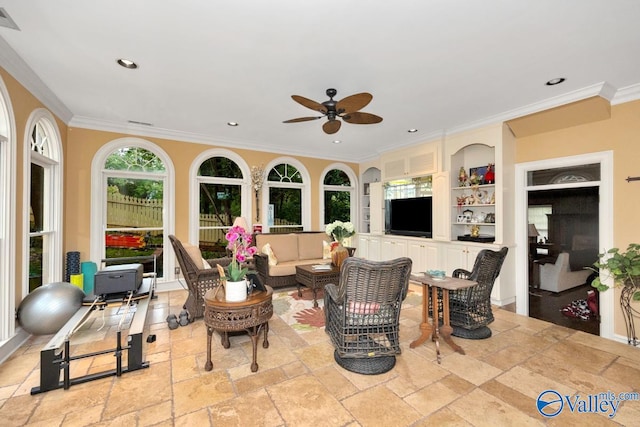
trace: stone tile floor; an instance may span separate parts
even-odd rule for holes
[[[552,389],[575,398],[611,391],[615,393],[640,391],[640,349],[496,308],[492,338],[478,341],[455,339],[466,351],[466,355],[457,354],[442,342],[442,364],[436,364],[435,344],[429,341],[414,350],[408,344],[419,335],[421,306],[403,308],[401,334],[402,352],[393,371],[377,376],[360,375],[343,370],[333,361],[333,349],[323,329],[299,334],[275,315],[270,322],[269,349],[258,348],[259,372],[250,373],[251,345],[247,335],[231,336],[231,348],[224,350],[216,334],[213,346],[213,371],[205,372],[206,334],[202,319],[170,331],[164,321],[169,313],[179,314],[187,291],[160,293],[152,302],[148,315],[148,332],[156,335],[156,342],[145,345],[145,356],[150,368],[72,386],[68,391],[62,389],[31,395],[31,388],[39,385],[39,351],[51,337],[33,337],[0,367],[0,425],[5,426],[322,426],[417,426],[440,425],[486,426],[507,425],[637,425],[640,418],[640,401],[624,401],[612,419],[603,414],[571,412],[567,406],[555,418],[543,418],[536,409],[536,399],[542,391]],[[74,355],[115,347],[115,327],[119,316],[106,316],[104,329],[96,331],[103,321],[99,314],[71,339]],[[116,365],[112,354],[72,361],[71,377],[113,369]]]

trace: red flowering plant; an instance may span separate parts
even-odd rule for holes
[[[247,267],[243,267],[243,263],[247,260],[248,257],[251,257],[257,253],[257,248],[251,245],[252,241],[252,237],[251,234],[247,233],[243,227],[239,226],[234,226],[230,228],[225,237],[228,242],[227,248],[232,254],[232,259],[227,269],[228,271],[228,281],[240,281],[244,279],[248,271]]]

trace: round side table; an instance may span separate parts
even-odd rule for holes
[[[263,348],[268,348],[268,333],[269,327],[268,322],[273,313],[272,297],[273,289],[266,285],[266,291],[254,292],[243,302],[227,302],[225,298],[224,289],[215,288],[206,292],[204,298],[205,303],[204,320],[207,330],[207,359],[204,370],[210,371],[214,368],[211,359],[211,343],[213,331],[219,331],[222,336],[221,343],[225,349],[230,347],[228,332],[246,331],[252,340],[253,354],[253,359],[250,370],[255,373],[258,369],[257,358],[257,343],[260,333],[264,331]]]

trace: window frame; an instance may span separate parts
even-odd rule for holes
[[[90,259],[99,266],[105,257],[106,205],[106,199],[107,177],[130,177],[163,180],[163,250],[166,255],[172,253],[171,246],[168,236],[174,233],[175,224],[175,171],[173,163],[167,153],[156,144],[142,138],[130,137],[126,137],[113,140],[101,147],[93,157],[91,168],[92,173],[91,194]],[[164,173],[156,173],[116,170],[109,170],[104,168],[106,160],[114,151],[128,147],[137,147],[145,149],[153,153],[163,162],[165,169]],[[175,279],[174,267],[175,263],[173,256],[162,256],[164,276],[158,280],[159,283],[171,281]]]
[[[272,232],[271,228],[268,223],[269,190],[271,187],[290,188],[301,188],[301,211],[302,227],[304,231],[308,231],[311,226],[311,211],[310,206],[311,202],[310,191],[310,176],[305,166],[299,160],[289,157],[279,157],[268,163],[264,168],[266,177],[261,192],[261,219],[263,226],[263,233]],[[285,183],[281,182],[277,183],[268,180],[268,176],[271,170],[276,166],[284,163],[289,164],[297,169],[302,179],[302,183]]]
[[[325,230],[327,224],[324,224],[325,212],[325,191],[341,191],[350,193],[350,217],[349,221],[356,226],[357,218],[357,208],[359,204],[358,186],[357,176],[353,170],[347,165],[342,163],[334,163],[327,166],[322,172],[320,176],[319,187],[319,198],[320,216],[318,220],[319,224],[320,230]],[[324,182],[326,175],[332,170],[339,170],[345,173],[350,180],[350,186],[325,185]]]
[[[15,316],[16,272],[15,257],[5,256],[5,254],[15,253],[16,245],[16,203],[17,147],[15,119],[8,91],[0,75],[0,195],[0,255],[0,343],[5,341],[15,334]]]
[[[241,216],[245,218],[249,227],[252,228],[252,216],[251,214],[253,202],[251,187],[251,174],[249,166],[243,158],[234,152],[226,149],[215,148],[204,151],[194,159],[191,165],[189,175],[190,190],[189,191],[189,242],[199,242],[200,221],[199,218],[199,187],[201,182],[211,183],[234,184],[241,183]],[[242,174],[242,179],[232,178],[199,176],[198,172],[203,162],[213,157],[224,157],[234,162],[239,167]]]
[[[43,284],[63,281],[63,223],[62,218],[64,194],[63,175],[62,139],[55,117],[46,108],[38,108],[32,112],[26,122],[24,139],[23,198],[23,230],[22,295],[26,296],[29,292],[29,254],[31,238],[37,235],[49,237],[46,264],[43,257],[43,265],[48,266],[47,271],[43,273]],[[45,169],[45,215],[43,219],[43,231],[31,233],[29,217],[31,198],[31,163],[41,166]],[[35,126],[41,126],[46,136],[47,156],[33,150],[31,139]]]

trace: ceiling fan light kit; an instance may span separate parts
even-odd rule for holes
[[[330,99],[324,102],[320,103],[298,95],[292,95],[292,99],[303,106],[315,111],[320,112],[322,116],[301,117],[284,121],[283,123],[295,123],[320,119],[326,116],[327,120],[322,127],[324,132],[328,134],[335,134],[340,128],[342,123],[339,118],[350,124],[373,124],[381,122],[382,118],[373,114],[359,111],[371,102],[373,96],[368,93],[360,93],[349,96],[339,101],[335,101],[333,98],[337,93],[336,89],[331,88],[326,90],[326,94]]]

